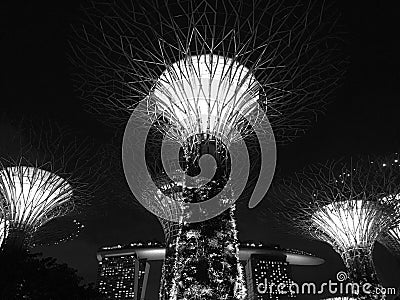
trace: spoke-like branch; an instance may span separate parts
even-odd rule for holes
[[[8,124],[13,131],[15,138],[2,142],[0,146],[0,215],[1,237],[12,247],[27,247],[52,241],[57,242],[74,236],[81,226],[73,221],[70,225],[57,220],[67,215],[75,215],[84,211],[90,203],[95,192],[102,183],[102,178],[101,174],[102,166],[99,155],[93,152],[94,148],[91,142],[85,140],[81,143],[70,133],[52,124],[41,123],[39,127],[37,124],[22,122],[18,125]],[[11,129],[4,129],[2,124],[0,131],[8,131]]]
[[[125,123],[131,111],[139,101],[152,94],[154,89],[162,84],[164,98],[173,97],[174,104],[169,107],[167,116],[172,122],[180,119],[181,115],[190,112],[188,118],[193,121],[185,126],[196,126],[203,113],[219,116],[215,129],[234,128],[245,129],[235,122],[240,119],[231,115],[228,123],[225,115],[239,113],[243,116],[262,107],[271,123],[278,141],[287,141],[304,131],[316,113],[320,111],[343,77],[345,61],[341,50],[340,31],[337,25],[338,18],[335,9],[323,2],[313,0],[291,4],[280,1],[241,1],[237,0],[221,1],[164,1],[153,0],[142,2],[94,3],[82,9],[85,16],[81,25],[74,26],[71,41],[70,59],[75,67],[74,79],[76,88],[91,111],[103,114],[102,119],[116,123]],[[201,88],[191,75],[200,76],[199,63],[203,58],[214,61],[207,64],[209,80],[218,101],[212,101],[206,83]],[[237,103],[245,109],[227,110],[227,106],[234,107]],[[217,60],[224,60],[224,67],[217,67]],[[149,114],[158,105],[149,107]],[[229,90],[226,86],[229,81],[232,85]],[[252,105],[253,100],[260,105]],[[205,109],[198,109],[203,104]]]

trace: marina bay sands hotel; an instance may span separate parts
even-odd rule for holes
[[[98,277],[98,283],[99,291],[108,299],[154,300],[159,288],[153,285],[149,288],[149,282],[160,283],[161,266],[165,255],[165,248],[160,244],[153,242],[148,243],[136,243],[124,246],[119,245],[110,247],[102,247],[97,254],[97,259],[99,264]],[[282,249],[276,245],[267,245],[252,243],[241,243],[240,248],[239,258],[244,268],[246,277],[246,286],[248,293],[247,300],[284,299],[295,299],[296,295],[288,293],[284,295],[278,294],[277,290],[267,290],[261,294],[258,288],[266,279],[270,285],[277,286],[281,283],[288,287],[293,281],[290,267],[294,265],[303,266],[312,266],[323,264],[324,260],[305,252],[289,249]]]

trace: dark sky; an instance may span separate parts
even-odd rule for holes
[[[400,14],[395,1],[351,1],[342,0],[337,3],[343,15],[343,22],[348,33],[346,40],[350,63],[344,84],[335,94],[325,114],[320,116],[314,126],[304,135],[291,144],[278,149],[278,165],[286,175],[311,163],[354,154],[383,153],[397,150],[400,145],[399,104],[400,68]],[[84,111],[79,100],[74,94],[70,78],[66,53],[69,24],[75,20],[80,2],[71,0],[47,1],[6,1],[0,3],[0,51],[1,112],[14,119],[29,115],[35,118],[56,120],[94,138],[99,144],[106,143],[112,135],[112,130]],[[58,246],[36,249],[71,265],[88,281],[96,281],[96,251],[101,246],[127,243],[139,240],[162,239],[162,231],[154,216],[119,204],[101,209],[93,207],[94,213],[87,221],[85,230],[77,240]],[[280,243],[283,247],[297,248],[312,252],[328,261],[322,266],[311,268],[296,268],[294,273],[304,281],[335,279],[337,271],[344,269],[337,254],[328,246],[320,243],[306,241],[287,235],[277,235],[257,218],[257,210],[241,212],[238,223],[241,240],[259,240],[269,243]],[[377,246],[375,251],[376,265],[380,276],[385,286],[400,286],[400,266],[383,247]],[[114,191],[106,195],[111,204],[117,198]]]

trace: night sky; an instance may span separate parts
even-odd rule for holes
[[[396,6],[396,1],[342,1],[337,3],[342,13],[342,21],[346,30],[346,49],[350,62],[343,86],[333,95],[332,102],[307,133],[292,143],[278,148],[278,168],[287,175],[311,163],[358,154],[383,154],[398,150],[400,145],[400,128],[399,119],[400,99],[398,89],[400,85],[400,13]],[[0,1],[1,113],[13,120],[19,120],[22,116],[37,119],[50,119],[79,131],[82,135],[92,137],[100,145],[107,144],[113,136],[113,128],[105,126],[98,118],[85,112],[80,101],[74,93],[70,77],[70,67],[66,55],[68,44],[69,24],[77,21],[79,1]],[[96,206],[96,198],[91,208],[92,212],[85,222],[86,228],[78,239],[61,245],[34,249],[68,264],[77,269],[87,282],[95,282],[97,273],[96,251],[103,246],[128,243],[143,240],[163,240],[162,230],[155,217],[143,210],[119,203],[117,191],[110,191],[106,198],[110,205]],[[336,272],[344,269],[337,254],[328,245],[308,241],[288,235],[276,234],[260,219],[258,211],[269,206],[265,201],[260,207],[253,210],[242,209],[238,216],[239,237],[243,240],[258,240],[268,243],[278,243],[285,247],[309,251],[326,260],[325,264],[318,267],[294,268],[295,275],[303,281],[336,279]],[[389,287],[400,286],[400,264],[382,246],[377,245],[374,255],[378,272],[384,286]]]

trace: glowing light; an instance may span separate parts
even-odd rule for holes
[[[378,203],[360,200],[334,202],[322,207],[313,214],[312,220],[321,232],[325,235],[327,239],[333,242],[335,246],[343,250],[360,247],[372,247],[371,243],[376,239],[377,235],[380,231],[381,224],[380,220],[384,213],[379,207]]]
[[[390,229],[397,221],[394,199],[398,198],[398,168],[390,165],[383,168],[383,160],[376,160],[373,164],[370,159],[346,162],[341,161],[315,165],[310,167],[290,180],[286,181],[281,185],[276,193],[276,199],[282,206],[276,205],[279,211],[279,217],[294,227],[304,236],[328,243],[342,258],[350,282],[360,284],[368,283],[376,289],[381,288],[372,257],[374,245],[380,235]],[[368,295],[361,290],[358,299],[383,299],[381,294],[375,293]]]
[[[157,104],[160,113],[165,114],[174,124],[178,124],[179,139],[202,133],[213,135],[217,137],[223,136],[230,137],[232,129],[240,127],[243,117],[248,117],[250,112],[258,110],[258,93],[259,85],[255,78],[247,68],[228,58],[216,55],[201,55],[188,57],[173,64],[166,69],[159,78],[151,96],[157,99]],[[234,139],[239,137],[230,138]]]
[[[68,205],[72,195],[72,187],[63,178],[44,170],[32,167],[17,166],[6,168],[0,171],[0,191],[3,196],[3,206],[6,214],[11,226],[16,227],[31,228],[35,229],[58,215],[65,213],[65,206]]]
[[[187,138],[198,134],[209,135],[222,139],[226,145],[243,137],[250,131],[248,124],[255,129],[259,124],[266,137],[271,137],[272,129],[266,121],[266,111],[275,122],[272,127],[279,132],[281,141],[291,139],[304,129],[308,123],[308,112],[320,109],[321,100],[328,97],[342,75],[342,59],[337,60],[334,27],[330,15],[322,12],[326,7],[321,7],[316,15],[311,14],[313,5],[286,7],[272,3],[262,4],[243,1],[227,1],[221,6],[208,1],[183,5],[177,1],[169,1],[161,5],[156,1],[146,1],[139,7],[134,7],[128,14],[125,6],[114,5],[109,11],[113,14],[106,14],[102,11],[104,7],[96,4],[84,9],[88,15],[85,25],[75,29],[79,43],[73,46],[73,60],[79,70],[83,70],[86,75],[78,74],[78,87],[83,89],[81,95],[88,100],[96,113],[104,109],[105,115],[111,115],[113,122],[125,121],[126,114],[136,110],[139,101],[145,100],[139,110],[146,125],[150,124],[164,134],[166,129],[171,129],[166,136],[178,141],[186,147],[190,143]],[[189,261],[187,253],[182,254],[184,249],[189,250],[191,241],[185,239],[184,221],[170,222],[162,218],[171,214],[181,216],[185,205],[171,205],[165,201],[161,191],[152,194],[140,193],[148,202],[153,203],[154,211],[163,211],[159,217],[166,234],[167,246],[171,244],[169,270],[163,269],[163,276],[173,274],[173,284],[168,299],[174,299],[178,284],[185,293],[190,287],[192,295],[184,298],[201,297],[201,293],[219,292],[220,296],[229,297],[222,289],[240,281],[235,280],[234,264],[223,269],[232,269],[231,275],[227,270],[209,267],[210,279],[214,281],[224,280],[214,292],[209,286],[200,288],[195,277],[184,276],[184,284],[178,281],[178,268],[195,268],[199,255],[209,262],[218,258],[221,262],[228,263],[212,246],[219,243],[210,243],[211,247]],[[226,215],[212,230],[217,232],[221,223],[226,226],[217,237],[220,243],[230,243],[231,252],[237,240],[233,217]],[[182,198],[182,192],[170,191],[175,198]],[[206,246],[209,241],[202,235],[199,242]],[[239,295],[234,299],[242,299],[244,295]],[[327,47],[327,41],[332,41],[332,45]],[[293,26],[304,23],[302,19],[307,26]],[[262,138],[259,143],[264,150]],[[163,294],[159,299],[167,299]],[[234,197],[229,195],[227,202]]]
[[[400,226],[396,226],[398,227],[395,227],[389,230],[388,233],[393,239],[399,243],[399,251],[400,249]]]

